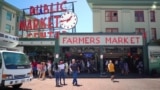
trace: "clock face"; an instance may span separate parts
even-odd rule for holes
[[[60,26],[65,29],[71,29],[75,27],[77,23],[77,17],[75,13],[68,11],[64,13],[63,13],[60,19]]]

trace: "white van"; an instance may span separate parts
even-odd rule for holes
[[[1,87],[12,86],[14,88],[19,88],[22,84],[26,82],[30,82],[32,80],[31,69],[30,61],[29,61],[27,56],[23,53],[18,51],[12,51],[4,50],[0,50],[0,85]]]

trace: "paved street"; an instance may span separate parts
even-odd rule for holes
[[[43,81],[36,79],[29,83],[25,83],[20,90],[160,90],[160,78],[141,78],[128,79],[126,78],[124,79],[122,78],[114,80],[117,81],[113,83],[109,78],[80,78],[79,81],[80,86],[73,86],[72,83],[72,79],[70,78],[69,77],[66,81],[67,85],[60,87],[55,87],[55,79],[47,79]],[[4,90],[14,90],[10,88],[6,89]]]

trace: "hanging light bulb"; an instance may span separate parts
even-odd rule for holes
[[[151,7],[152,10],[155,10],[157,7],[156,3],[157,5],[157,2],[153,2],[153,5]]]
[[[151,10],[155,10],[157,7],[154,3],[151,8],[153,9]]]

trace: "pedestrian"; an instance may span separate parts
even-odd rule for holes
[[[60,69],[60,84],[62,85],[61,79],[63,79],[63,85],[67,85],[65,83],[65,65],[63,61],[61,60],[58,66]]]
[[[106,70],[107,73],[108,71],[108,60],[106,60],[105,64]]]
[[[65,75],[68,75],[69,69],[69,67],[68,62],[65,62]]]
[[[88,73],[90,73],[90,69],[91,63],[90,65],[90,60],[87,60],[87,67]]]
[[[113,63],[112,64],[112,60],[110,60],[108,66],[108,71],[110,72],[111,76],[111,81],[114,81],[114,79],[115,67]]]
[[[128,63],[126,62],[124,62],[124,74],[127,75],[128,75],[129,71]]]
[[[72,59],[72,63],[70,67],[70,71],[72,72],[73,76],[73,80],[72,84],[75,86],[79,85],[78,84],[77,77],[78,77],[78,73],[80,73],[80,70],[78,65],[75,61],[75,59]]]
[[[59,84],[60,80],[60,68],[58,67],[58,63],[55,63],[55,64],[53,68],[54,73],[55,77],[56,87],[60,87],[60,82]]]
[[[47,68],[45,62],[42,62],[42,71],[41,69],[42,80],[45,80],[46,76],[46,72]]]
[[[39,79],[41,73],[41,69],[42,67],[40,62],[38,62],[37,65],[37,73]]]
[[[47,65],[48,74],[49,78],[52,78],[52,74],[51,69],[52,65],[51,60],[48,60]]]
[[[82,64],[81,68],[82,66],[81,71],[84,72],[86,67],[85,68],[85,64],[84,60],[81,60],[81,66]]]
[[[119,64],[119,66],[122,76],[124,73],[124,62],[121,60]]]
[[[42,62],[40,62],[40,64],[38,66],[39,72],[38,79],[42,78]]]
[[[143,71],[143,62],[141,61],[139,61],[137,66],[138,72],[141,76],[142,73]]]
[[[32,70],[33,72],[32,73],[34,74],[32,74],[34,78],[37,77],[37,62],[34,58],[31,64],[32,64]]]
[[[118,70],[119,63],[118,60],[115,60],[115,69]]]

